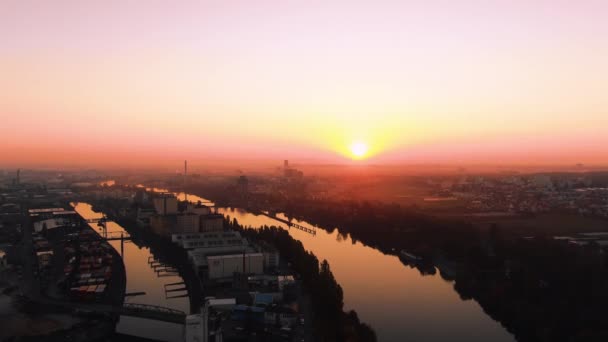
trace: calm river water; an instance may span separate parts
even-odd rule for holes
[[[161,306],[183,311],[190,314],[190,305],[187,297],[168,299],[165,293],[165,284],[181,283],[182,279],[178,276],[166,276],[156,273],[148,261],[153,255],[148,247],[138,246],[134,243],[129,241],[124,244],[124,259],[127,280],[126,293],[145,292],[145,295],[126,297],[124,302],[129,302]],[[120,321],[117,326],[117,332],[129,335],[165,341],[183,341],[183,325],[176,324],[131,317],[121,316]],[[75,204],[74,209],[85,219],[101,218],[103,214],[93,211],[91,205],[87,203],[80,202]],[[126,232],[121,226],[114,222],[107,222],[107,232]],[[120,253],[121,249],[120,241],[110,241],[111,245]],[[99,227],[95,224],[90,225],[96,232],[101,232]],[[182,294],[178,292],[168,294],[174,296]]]
[[[371,247],[365,246],[359,242],[353,243],[351,237],[339,235],[336,229],[332,234],[320,228],[314,236],[265,216],[257,216],[241,209],[219,208],[218,212],[237,219],[240,224],[256,228],[265,225],[282,227],[288,230],[291,236],[302,242],[306,249],[312,252],[321,260],[327,259],[336,278],[343,288],[345,308],[356,310],[362,320],[373,327],[380,341],[413,341],[417,342],[470,341],[514,342],[515,338],[497,322],[485,314],[480,306],[473,300],[463,301],[453,288],[453,282],[442,279],[439,274],[423,276],[415,269],[404,266],[396,256],[386,255]],[[164,294],[162,284],[176,282],[176,279],[159,279],[146,262],[151,252],[146,248],[141,248],[128,243],[125,247],[125,262],[127,270],[127,291],[147,291],[147,296],[134,297],[131,301],[167,306],[188,312],[188,302],[186,298],[179,300],[166,300]],[[93,215],[89,205],[81,203],[75,209],[87,218]],[[210,203],[207,199],[193,195],[188,195],[188,201]],[[118,329],[139,328],[139,324],[124,324],[122,319]],[[151,330],[158,330],[155,323],[145,327]],[[307,222],[295,221],[301,225],[315,227]],[[179,192],[178,197],[184,201],[185,195]],[[119,242],[113,242],[114,246],[119,249]],[[114,223],[114,229],[123,229]],[[153,189],[160,192],[165,189]]]
[[[218,212],[237,219],[240,224],[256,228],[265,225],[282,227],[288,230],[291,236],[301,241],[306,249],[313,252],[320,260],[327,259],[335,276],[344,291],[345,310],[356,310],[360,318],[374,328],[380,341],[413,341],[417,342],[470,341],[512,342],[516,340],[502,325],[486,315],[478,303],[472,300],[463,301],[453,288],[453,282],[442,279],[440,274],[423,276],[416,270],[403,265],[398,257],[384,254],[359,242],[353,243],[349,236],[343,237],[335,230],[331,233],[319,228],[314,236],[265,216],[255,215],[241,209],[219,208]],[[188,194],[188,200],[194,202],[211,203],[206,199]],[[293,221],[303,226],[314,227],[314,225],[301,221]],[[185,199],[184,193],[177,193],[181,200]]]

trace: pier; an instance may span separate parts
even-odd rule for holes
[[[280,218],[263,211],[258,214],[263,215],[268,217],[274,220],[278,221],[287,225],[291,228],[292,227],[313,235],[316,235],[316,228],[311,228]]]

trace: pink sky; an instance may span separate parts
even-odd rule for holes
[[[105,157],[109,163],[154,163],[185,159],[293,159],[338,162],[348,160],[348,146],[354,141],[364,141],[370,146],[370,162],[596,163],[608,165],[608,19],[608,2],[604,1],[244,1],[56,1],[7,0],[0,2],[0,115],[3,129],[0,138],[0,163],[31,165],[54,164],[97,164]]]

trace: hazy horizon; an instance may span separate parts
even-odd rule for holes
[[[385,164],[413,163],[476,164],[608,164],[608,97],[604,96],[608,78],[607,2],[589,1],[572,3],[551,1],[425,2],[308,2],[304,5],[272,1],[255,3],[190,1],[171,4],[160,1],[127,4],[119,0],[100,3],[7,1],[0,3],[0,74],[0,113],[5,130],[0,137],[0,153],[5,164],[22,165],[154,166],[185,159],[230,160],[296,160],[332,163]],[[352,146],[359,144],[361,151],[354,153]]]

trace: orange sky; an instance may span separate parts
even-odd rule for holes
[[[0,165],[151,165],[185,159],[260,160],[288,159],[334,162],[350,161],[349,146],[356,140],[369,145],[369,157],[358,163],[431,162],[462,163],[585,163],[608,164],[608,73],[608,3],[601,1],[458,1],[347,1],[287,3],[283,1],[182,1],[179,5],[166,1],[126,2],[122,1],[1,1],[0,5],[0,116],[3,129],[0,138]]]

